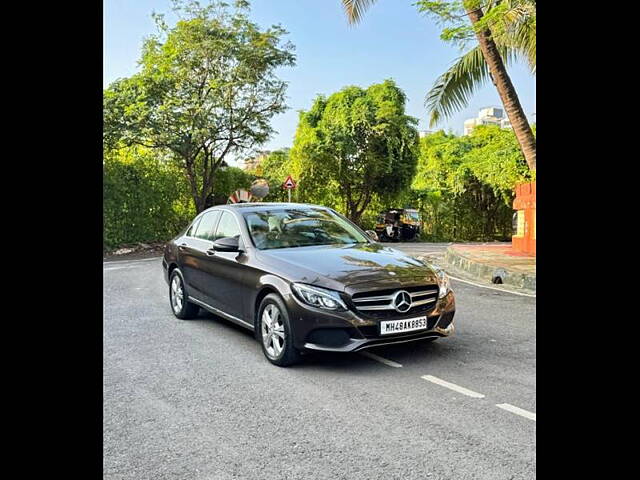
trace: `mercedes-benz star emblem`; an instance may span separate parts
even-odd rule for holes
[[[402,313],[407,312],[411,308],[412,302],[410,294],[406,291],[402,290],[396,293],[394,297],[393,304],[396,310]]]

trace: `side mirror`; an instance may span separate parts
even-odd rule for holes
[[[226,237],[224,238],[220,238],[213,242],[213,250],[217,251],[228,252],[237,252],[241,251],[239,245],[239,241],[238,237]]]
[[[379,239],[377,233],[373,230],[366,230],[365,233],[373,240],[377,242]]]

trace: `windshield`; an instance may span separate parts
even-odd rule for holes
[[[368,239],[352,224],[333,213],[327,210],[316,208],[282,208],[248,213],[244,214],[249,232],[256,247],[261,250],[268,249],[297,247],[317,245],[368,243]]]

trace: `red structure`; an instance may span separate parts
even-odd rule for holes
[[[513,209],[517,211],[517,232],[512,238],[512,246],[514,250],[535,255],[536,253],[536,182],[516,185],[516,196],[513,203]]]

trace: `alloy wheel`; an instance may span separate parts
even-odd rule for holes
[[[183,306],[184,298],[184,293],[181,280],[179,276],[175,275],[173,278],[171,285],[171,302],[174,313],[178,314],[182,310]]]
[[[274,304],[270,303],[263,310],[261,321],[261,326],[262,340],[267,354],[272,358],[276,358],[280,356],[285,344],[285,335],[283,319],[279,308]]]

